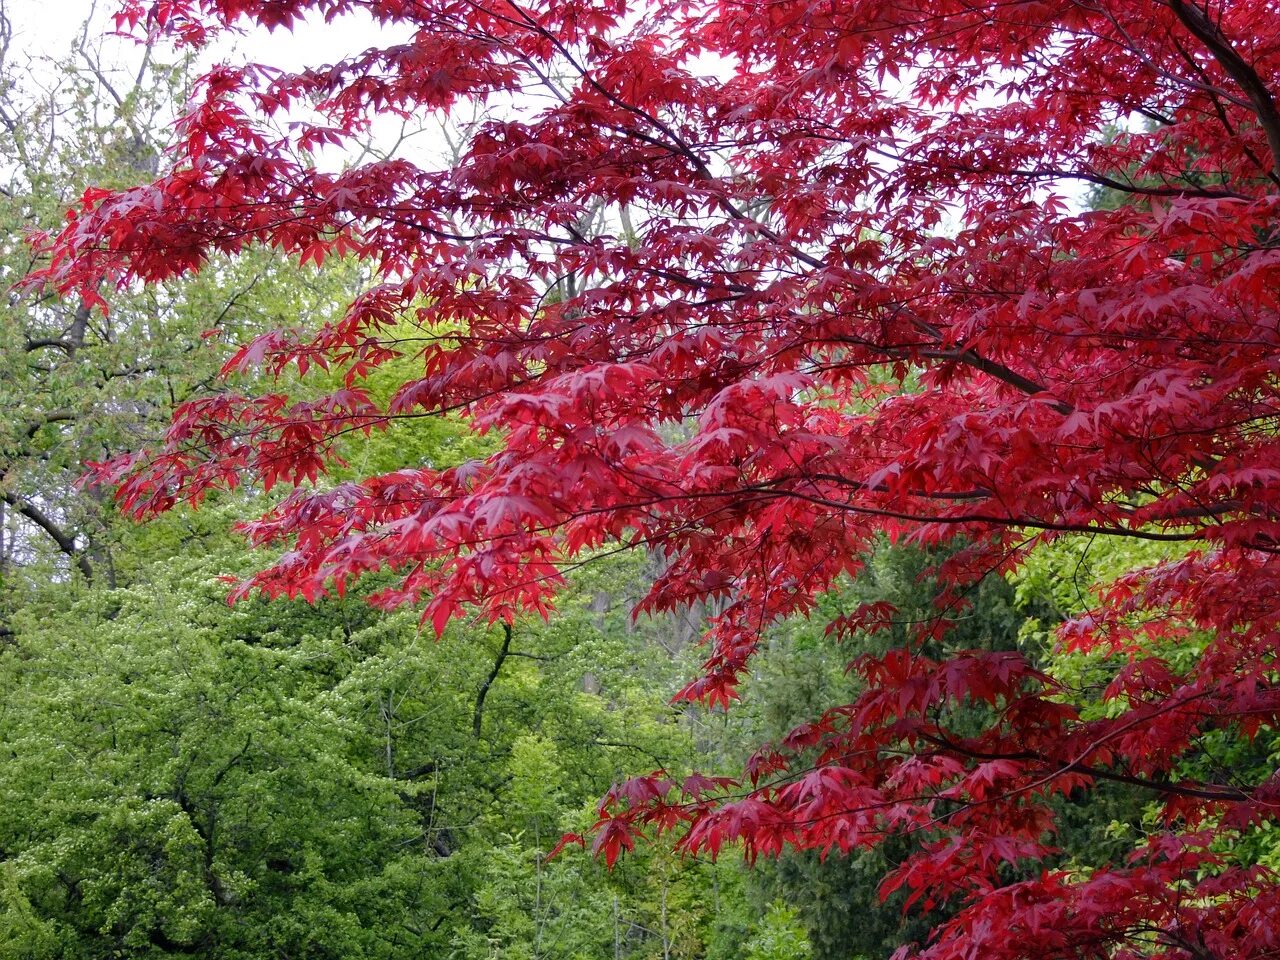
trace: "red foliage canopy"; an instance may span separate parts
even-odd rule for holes
[[[912,648],[858,661],[867,692],[758,755],[739,782],[638,777],[605,799],[596,844],[610,862],[642,830],[675,830],[688,850],[848,849],[906,831],[926,840],[886,885],[965,904],[922,951],[929,958],[1093,957],[1259,958],[1280,953],[1280,890],[1273,875],[1223,854],[1223,836],[1278,818],[1280,782],[1190,781],[1180,763],[1207,732],[1250,739],[1280,714],[1280,438],[1280,12],[1265,0],[774,0],[768,3],[650,0],[129,0],[120,23],[198,44],[240,21],[287,27],[303,16],[367,15],[407,39],[296,73],[255,65],[219,66],[201,80],[169,171],[153,184],[111,195],[92,191],[56,242],[46,277],[65,289],[170,277],[260,242],[320,264],[329,253],[364,258],[380,278],[336,323],[264,333],[229,366],[345,370],[346,387],[315,401],[216,393],[183,405],[163,446],[107,467],[125,506],[143,515],[245,480],[299,488],[249,528],[256,541],[293,546],[252,584],[272,594],[315,596],[375,568],[402,572],[385,604],[421,601],[438,630],[466,604],[501,620],[551,603],[563,561],[611,542],[648,545],[669,560],[644,606],[655,610],[720,597],[704,672],[680,696],[725,705],[767,625],[803,613],[882,536],[964,544],[942,571],[948,590],[1014,566],[1034,544],[1071,532],[1192,543],[1184,558],[1128,577],[1062,634],[1066,644],[1112,652],[1119,667],[1102,716],[1081,713],[1067,691],[1016,654],[976,651],[937,663]],[[1048,799],[1109,779],[1150,788],[1168,824],[1125,864],[1027,874],[1052,840]],[[484,462],[314,485],[337,436],[447,410],[501,431],[501,450]],[[397,158],[326,171],[313,160],[318,147],[349,142],[381,114],[418,117],[481,101],[489,111],[452,161],[436,165]],[[384,406],[360,386],[372,369],[407,354],[422,367]],[[1116,209],[1080,213],[1062,198],[1068,184],[1102,185],[1130,198]],[[1160,658],[1162,640],[1203,630],[1204,654],[1188,669]],[[975,733],[946,722],[959,702],[990,704],[990,725]],[[872,606],[835,626],[846,630],[885,618]],[[316,109],[282,133],[275,122],[304,107]]]

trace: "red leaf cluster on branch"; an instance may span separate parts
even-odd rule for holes
[[[931,958],[1081,957],[1259,958],[1280,952],[1280,887],[1267,872],[1230,862],[1216,840],[1280,815],[1280,784],[1187,781],[1178,763],[1209,730],[1247,738],[1277,724],[1280,596],[1280,232],[1280,17],[1272,3],[1174,0],[778,0],[766,4],[552,0],[128,0],[119,23],[200,44],[239,22],[288,27],[304,17],[372,16],[408,39],[301,72],[224,64],[201,80],[169,171],[151,186],[89,195],[52,248],[47,281],[92,292],[102,279],[155,281],[201,267],[207,257],[265,243],[319,265],[330,253],[367,260],[379,281],[322,329],[271,331],[245,347],[228,367],[345,371],[345,388],[317,400],[218,393],[180,408],[164,444],[103,468],[128,509],[143,515],[242,481],[299,488],[249,529],[256,541],[293,547],[250,584],[271,594],[316,596],[373,569],[403,573],[383,603],[423,602],[437,630],[468,604],[500,620],[550,605],[564,561],[609,543],[648,545],[669,561],[643,607],[658,610],[721,597],[704,671],[681,696],[727,706],[767,626],[803,613],[882,536],[965,545],[941,571],[948,590],[1012,568],[1036,544],[1070,532],[1192,543],[1194,553],[1116,584],[1062,639],[1120,660],[1104,718],[1085,718],[1055,682],[1016,654],[975,652],[938,663],[911,649],[858,661],[867,692],[757,755],[741,780],[673,783],[660,774],[623,784],[603,803],[596,845],[610,862],[644,830],[675,830],[688,850],[847,849],[905,831],[927,839],[886,885],[965,904],[921,952]],[[1145,787],[1164,802],[1166,827],[1124,864],[1008,882],[1008,868],[1046,855],[1053,836],[1047,799],[1109,780]],[[414,468],[334,486],[314,485],[341,435],[450,410],[502,435],[499,453],[451,470]],[[477,103],[489,110],[449,163],[392,159],[318,169],[314,150],[358,138],[379,115],[424,116]],[[408,355],[421,370],[383,404],[360,387],[371,371]],[[1070,184],[1108,187],[1129,202],[1081,213],[1059,196]],[[1162,640],[1204,632],[1204,656],[1183,670],[1160,658]],[[962,734],[945,719],[959,703],[986,704],[989,726]],[[870,609],[838,628],[865,627],[890,614]],[[321,119],[275,129],[302,107]]]

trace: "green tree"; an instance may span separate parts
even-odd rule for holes
[[[12,36],[5,3],[0,2],[0,187],[0,285],[11,291],[0,307],[0,401],[7,413],[0,425],[0,580],[11,583],[28,569],[35,579],[69,576],[127,581],[114,545],[120,532],[107,490],[79,485],[88,463],[140,447],[163,432],[174,406],[213,383],[228,348],[258,328],[283,323],[298,310],[323,317],[354,281],[352,272],[328,271],[323,278],[297,269],[269,251],[257,251],[242,261],[220,263],[200,277],[112,293],[110,313],[94,313],[87,297],[62,298],[19,285],[35,265],[27,238],[58,226],[87,184],[116,189],[152,178],[163,162],[190,76],[190,63],[149,48],[124,51],[93,38],[101,23],[87,23],[72,49],[50,61],[23,54]]]

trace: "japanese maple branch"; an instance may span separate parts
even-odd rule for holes
[[[1183,25],[1204,44],[1224,70],[1248,97],[1266,135],[1273,161],[1273,169],[1280,169],[1280,110],[1259,74],[1240,54],[1223,33],[1220,26],[1210,21],[1202,10],[1181,0],[1169,0],[1170,7]]]

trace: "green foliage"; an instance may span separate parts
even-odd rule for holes
[[[1098,603],[1097,589],[1128,571],[1184,557],[1186,545],[1134,540],[1102,541],[1075,535],[1061,537],[1034,551],[1026,564],[1011,579],[1018,599],[1047,598],[1055,618],[1078,615]],[[1061,838],[1068,864],[1121,862],[1145,834],[1165,828],[1157,804],[1135,791],[1113,784],[1096,789],[1087,805],[1064,801],[1060,805]],[[1253,740],[1227,736],[1220,730],[1209,729],[1200,734],[1201,757],[1178,768],[1182,777],[1207,782],[1264,782],[1273,772],[1280,757],[1280,737],[1265,729]],[[1120,702],[1103,700],[1102,691],[1123,655],[1099,651],[1084,653],[1056,649],[1049,631],[1039,618],[1030,618],[1023,627],[1023,641],[1045,651],[1045,667],[1072,692],[1087,718],[1108,715],[1121,708]],[[1225,852],[1242,865],[1280,862],[1280,840],[1271,829],[1257,829],[1233,836]],[[1158,654],[1176,673],[1192,672],[1209,637],[1192,630],[1180,642],[1163,641]]]
[[[775,903],[770,905],[757,933],[747,944],[746,960],[809,960],[811,953],[809,944],[799,923],[797,910]]]
[[[14,881],[26,900],[57,927],[61,947],[72,956],[163,956],[197,947],[212,956],[304,955],[357,957],[389,955],[390,942],[422,939],[411,932],[431,905],[420,896],[426,867],[406,854],[420,829],[393,779],[376,775],[362,759],[362,730],[332,697],[334,683],[350,660],[348,629],[331,611],[265,607],[228,610],[208,560],[170,563],[174,579],[107,592],[86,591],[68,603],[29,606],[3,663],[3,738],[15,754],[0,779],[0,798],[22,812],[0,826],[0,848],[13,852]],[[299,620],[310,632],[292,632]]]
[[[743,914],[741,884],[726,880],[723,904],[705,892],[739,867],[686,862],[649,852],[610,872],[581,851],[545,859],[560,833],[589,825],[594,802],[613,780],[641,765],[689,769],[697,758],[691,722],[664,702],[684,665],[646,637],[662,625],[631,626],[626,597],[638,590],[644,561],[615,557],[585,571],[564,598],[564,614],[548,624],[517,623],[508,656],[498,663],[498,630],[456,626],[438,643],[423,635],[411,614],[383,615],[356,598],[317,604],[250,600],[228,607],[222,575],[243,575],[257,562],[227,531],[238,504],[228,501],[126,531],[118,550],[129,581],[116,587],[72,582],[27,588],[12,621],[15,635],[0,650],[0,738],[11,754],[0,772],[0,802],[16,813],[0,822],[0,946],[13,957],[127,958],[406,957],[701,957],[709,954],[731,913]],[[475,731],[478,693],[497,669]]]

